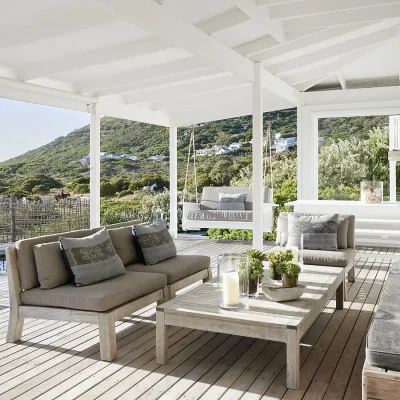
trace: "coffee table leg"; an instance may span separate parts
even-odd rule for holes
[[[168,359],[167,327],[165,324],[165,316],[164,311],[157,311],[156,314],[156,360],[157,364],[161,364],[162,365],[167,363]]]
[[[298,389],[300,382],[300,351],[299,340],[296,329],[287,329],[287,387],[290,389]]]
[[[341,283],[339,286],[336,291],[336,309],[341,310],[343,309],[344,305],[344,299],[345,283],[343,279]],[[343,275],[344,279],[345,279],[344,273]]]

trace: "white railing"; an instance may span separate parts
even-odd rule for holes
[[[395,115],[397,116],[390,116],[389,119],[389,150],[392,151],[392,150],[396,151],[400,150],[400,116]]]

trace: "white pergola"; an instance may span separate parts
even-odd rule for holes
[[[318,199],[318,118],[337,116],[400,114],[400,0],[64,0],[0,0],[0,97],[91,113],[91,225],[100,225],[100,114],[170,127],[171,232],[177,233],[177,127],[186,125],[239,116],[253,114],[254,247],[262,246],[262,112],[298,107],[298,199],[314,200]]]

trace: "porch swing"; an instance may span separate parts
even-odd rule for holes
[[[201,202],[198,196],[196,156],[194,128],[192,126],[187,160],[185,182],[183,196],[183,205],[182,228],[184,231],[214,228],[231,229],[252,229],[253,217],[253,204],[252,187],[239,186],[233,187],[204,187],[202,191]],[[264,159],[263,176],[264,182],[267,172],[267,153],[269,148],[270,182],[270,187],[264,185],[263,198],[264,203],[263,212],[263,232],[271,232],[273,229],[273,208],[277,206],[273,201],[272,151],[271,126],[271,122],[268,121],[266,125],[266,154]],[[244,210],[225,210],[219,209],[220,197],[227,194],[246,194],[246,199],[244,205]],[[186,202],[191,155],[193,154],[194,183],[195,183],[195,202]]]

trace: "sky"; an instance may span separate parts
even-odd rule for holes
[[[34,149],[50,142],[60,136],[64,136],[73,130],[89,124],[90,120],[89,114],[85,113],[21,102],[3,99],[0,98],[0,161],[4,161],[8,159],[24,153],[29,150]]]

